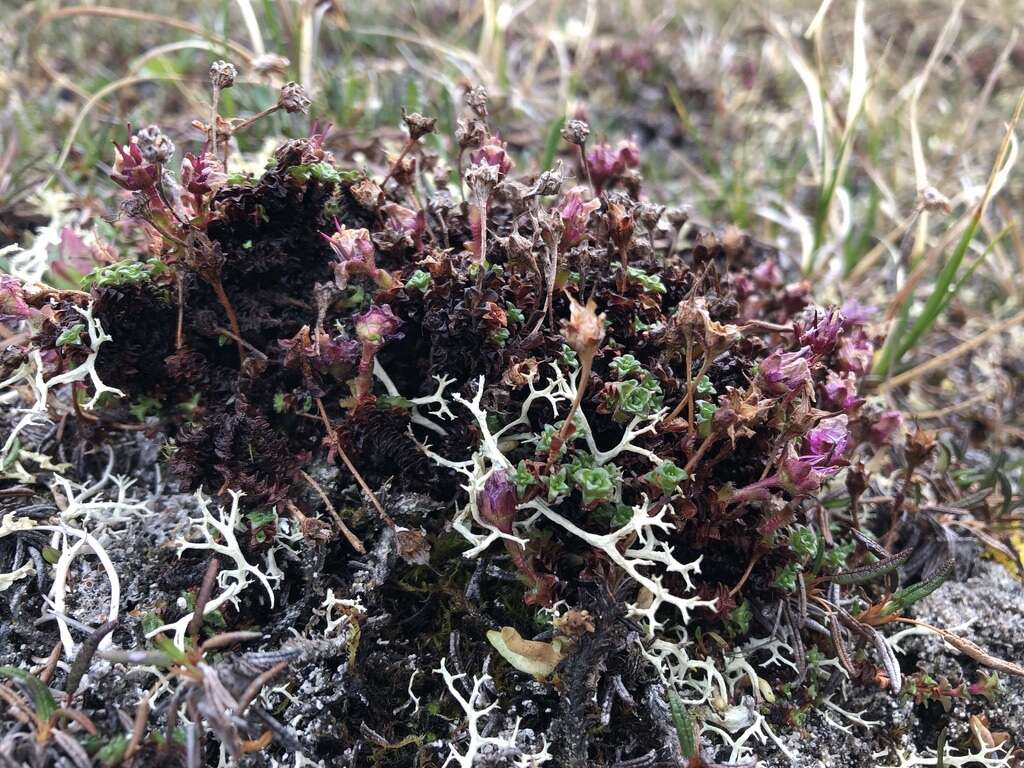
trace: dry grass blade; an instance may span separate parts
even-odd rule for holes
[[[945,641],[965,655],[977,662],[994,670],[1017,676],[1024,677],[1024,666],[992,656],[974,643],[947,630],[939,628],[918,620],[900,617],[898,621],[922,627],[940,636]]]

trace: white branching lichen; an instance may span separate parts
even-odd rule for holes
[[[200,543],[178,539],[177,544],[178,556],[188,550],[207,550],[224,556],[234,563],[234,568],[223,569],[217,574],[218,585],[222,592],[208,601],[204,608],[204,615],[211,613],[227,603],[237,604],[238,596],[249,586],[253,579],[257,580],[267,592],[270,606],[273,607],[275,598],[270,578],[257,567],[246,560],[235,533],[240,524],[239,500],[244,494],[237,491],[229,491],[232,500],[228,507],[218,506],[216,516],[211,510],[211,500],[205,497],[200,489],[195,495],[201,515],[199,519],[193,519],[193,528],[201,534],[204,540]],[[156,628],[147,633],[147,638],[173,630],[175,643],[180,647],[184,647],[185,634],[194,612],[190,612],[176,621]]]
[[[450,694],[456,699],[466,716],[466,730],[469,741],[462,754],[454,744],[449,743],[449,754],[441,768],[454,764],[462,768],[473,768],[476,758],[484,755],[514,757],[514,765],[518,768],[531,768],[545,764],[552,759],[546,740],[542,738],[541,750],[534,752],[526,752],[518,746],[519,722],[518,718],[510,732],[505,735],[484,736],[482,730],[482,721],[499,707],[497,700],[483,707],[484,688],[492,679],[490,675],[474,676],[469,697],[463,695],[456,682],[465,677],[464,673],[452,675],[447,668],[447,658],[442,658],[439,668],[433,671],[442,676]]]
[[[873,754],[873,758],[878,762],[879,768],[916,768],[920,766],[945,766],[949,768],[999,768],[1014,765],[1011,761],[1013,754],[1006,745],[984,747],[975,752],[961,752],[946,745],[940,760],[938,753],[934,750],[928,749],[922,754],[913,750],[895,749],[895,763],[880,762],[885,759],[893,760],[892,752],[884,751]]]
[[[81,405],[85,410],[92,410],[103,395],[108,393],[122,398],[125,394],[120,390],[106,385],[100,378],[95,366],[100,346],[112,339],[103,329],[100,320],[93,316],[93,301],[85,309],[73,307],[83,318],[89,350],[85,360],[75,367],[49,379],[44,378],[44,366],[39,349],[30,350],[29,361],[24,363],[8,378],[0,383],[0,393],[23,384],[30,392],[34,402],[27,408],[21,408],[22,415],[9,434],[0,453],[0,464],[13,460],[12,453],[18,446],[18,436],[43,416],[46,411],[51,391],[62,385],[89,380],[93,386],[93,396]]]

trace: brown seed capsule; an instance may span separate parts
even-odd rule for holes
[[[476,118],[471,118],[467,121],[462,119],[457,120],[455,132],[455,136],[460,148],[464,150],[468,148],[475,148],[480,146],[486,141],[488,134],[486,126],[482,121]]]
[[[306,114],[311,104],[311,101],[304,87],[298,83],[293,81],[285,84],[281,89],[278,100],[278,106],[282,109],[289,113],[299,113]]]
[[[218,90],[228,89],[232,87],[238,74],[236,67],[229,62],[218,60],[211,64],[209,71],[210,80],[213,87]]]
[[[905,450],[907,462],[911,468],[915,468],[924,463],[936,446],[936,441],[934,433],[921,429],[917,429],[908,436]]]
[[[581,146],[585,144],[590,133],[589,125],[583,120],[574,119],[569,121],[563,128],[561,132],[563,139],[570,143]]]
[[[369,210],[376,210],[379,206],[383,198],[383,194],[379,185],[371,179],[367,178],[353,185],[350,189],[352,196],[360,206]]]
[[[607,217],[609,236],[618,249],[622,249],[628,247],[634,231],[634,220],[621,203],[614,201],[608,204]]]
[[[417,112],[407,114],[403,108],[402,119],[408,129],[410,137],[413,141],[417,140],[426,135],[435,131],[436,119],[427,117]]]

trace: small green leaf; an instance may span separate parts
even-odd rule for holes
[[[81,343],[81,334],[85,329],[84,325],[80,323],[76,323],[63,331],[58,337],[56,341],[56,346],[76,345]]]
[[[683,757],[689,760],[696,755],[696,747],[693,724],[685,705],[676,693],[669,691],[669,700],[673,721]]]
[[[41,721],[48,722],[57,710],[58,706],[47,685],[38,678],[26,671],[15,667],[3,666],[0,669],[0,676],[11,678],[24,684],[28,690],[34,706],[36,715]]]

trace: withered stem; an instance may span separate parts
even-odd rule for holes
[[[238,348],[240,364],[244,364],[245,360],[245,348],[243,345],[241,331],[236,314],[223,286],[221,279],[218,276],[216,280],[211,281],[211,285],[228,319],[231,329],[235,336]]]
[[[317,396],[316,401],[322,422],[335,449],[364,492],[370,499],[376,509],[386,521],[393,527],[393,522],[372,490],[358,471],[342,447],[341,442],[327,414],[321,398]]]

